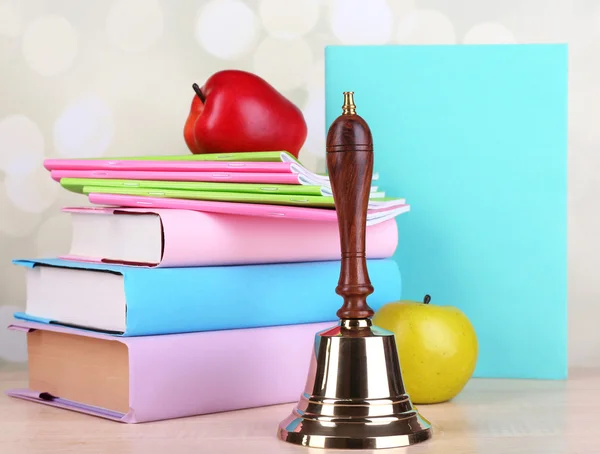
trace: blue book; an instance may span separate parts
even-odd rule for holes
[[[340,261],[203,267],[167,268],[148,268],[79,262],[56,259],[16,260],[12,262],[27,268],[27,303],[25,312],[16,314],[14,318],[47,323],[53,323],[109,333],[118,336],[138,336],[259,327],[336,321],[336,312],[342,305],[343,299],[334,292],[339,279]],[[368,298],[369,305],[375,310],[388,302],[398,300],[401,294],[401,276],[396,262],[390,259],[367,260],[369,275],[376,291]]]
[[[567,378],[567,201],[568,49],[566,44],[529,44],[521,45],[499,45],[329,46],[325,55],[326,125],[340,115],[344,91],[353,91],[358,112],[373,130],[374,166],[379,175],[378,185],[391,197],[405,197],[412,211],[398,218],[400,240],[395,256],[403,276],[403,299],[422,301],[425,294],[431,294],[432,303],[459,307],[471,320],[479,338],[479,357],[474,377],[561,379]]]

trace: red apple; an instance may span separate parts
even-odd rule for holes
[[[307,133],[307,126],[301,110],[263,79],[255,74],[239,70],[224,70],[211,75],[201,87],[194,83],[195,94],[184,129],[184,139],[192,154],[235,152],[272,151],[286,151],[297,158],[300,150],[306,139]]]

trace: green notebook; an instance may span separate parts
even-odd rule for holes
[[[276,194],[327,196],[332,196],[332,189],[326,186],[310,185],[269,184],[251,183],[204,182],[149,180],[110,179],[91,178],[61,178],[60,183],[67,190],[77,193],[82,193],[83,187],[90,186],[97,186],[119,188],[173,189],[180,190],[193,190],[198,191],[221,192],[263,193]],[[382,191],[377,191],[375,186],[370,194],[370,198],[383,198],[386,194]]]
[[[264,193],[255,193],[202,191],[192,190],[113,187],[101,186],[85,186],[80,190],[84,194],[97,193],[152,197],[217,201],[226,202],[255,203],[277,205],[314,207],[335,209],[333,196],[280,194]],[[369,200],[369,209],[382,209],[405,205],[405,199],[381,197]]]
[[[170,189],[175,190],[183,190],[217,192],[230,192],[276,194],[301,195],[328,196],[332,194],[327,189],[320,186],[276,184],[239,183],[219,182],[196,182],[180,181],[105,179],[79,178],[62,178],[59,183],[67,190],[78,193],[82,193],[84,187],[94,187],[98,186],[116,188]]]

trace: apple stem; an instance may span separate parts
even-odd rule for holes
[[[195,82],[192,86],[197,95],[204,104],[206,98],[205,97],[200,88]]]
[[[431,299],[430,295],[425,295],[424,300],[424,304],[429,304],[429,303]]]

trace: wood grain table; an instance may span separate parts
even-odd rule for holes
[[[26,371],[0,370],[0,454],[43,453],[79,453],[141,454],[220,453],[253,454],[290,453],[303,454],[366,452],[390,453],[496,454],[587,454],[600,453],[600,369],[578,369],[571,371],[568,381],[472,379],[462,393],[451,402],[435,405],[419,406],[421,413],[433,423],[434,439],[419,445],[407,448],[372,451],[353,451],[310,449],[291,445],[278,440],[275,435],[278,422],[288,414],[294,403],[268,407],[135,425],[127,425],[8,397],[3,393],[7,388],[25,386]]]

